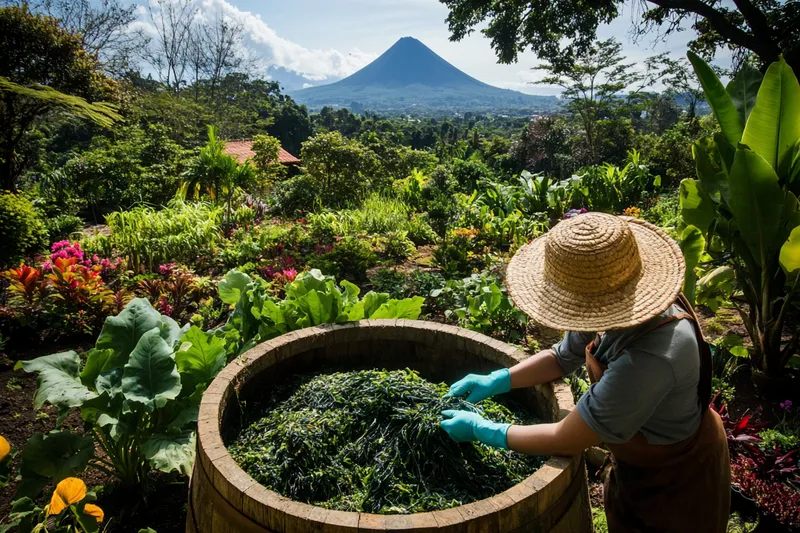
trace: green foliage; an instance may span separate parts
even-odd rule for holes
[[[159,263],[180,262],[197,262],[198,258],[211,254],[216,244],[221,238],[220,226],[221,220],[221,210],[204,203],[188,203],[174,199],[167,207],[159,211],[148,207],[138,207],[131,210],[111,213],[105,218],[111,232],[107,240],[110,247],[119,251],[134,272],[139,272],[144,266],[152,273]]]
[[[363,233],[376,235],[388,233],[394,231],[405,231],[412,240],[420,245],[434,241],[435,235],[430,227],[421,216],[412,214],[411,210],[405,202],[397,198],[374,193],[367,197],[359,208],[334,212],[324,212],[310,215],[308,221],[312,232],[318,235],[329,237],[351,235]]]
[[[47,246],[47,231],[42,221],[30,201],[21,195],[0,190],[0,240],[3,244],[0,248],[0,266],[9,266],[28,255],[38,252]]]
[[[68,351],[21,363],[25,371],[38,374],[38,385],[35,400],[36,408],[48,403],[59,409],[62,417],[72,408],[78,408],[89,431],[85,437],[64,430],[29,442],[23,452],[22,474],[24,482],[19,495],[34,496],[46,482],[58,480],[89,465],[110,473],[124,482],[138,485],[146,482],[150,469],[190,473],[194,455],[194,430],[201,393],[227,361],[224,343],[194,327],[179,328],[176,322],[153,309],[147,300],[138,298],[131,301],[119,315],[108,318],[93,350],[89,351],[83,369],[78,354]],[[66,447],[60,444],[44,447],[51,439],[80,442],[79,446]],[[95,445],[102,449],[103,455],[95,454]],[[75,457],[65,462],[63,458]]]
[[[54,242],[71,238],[83,228],[83,221],[80,217],[68,215],[60,215],[50,218],[44,219],[44,224],[48,235],[48,239],[51,243]]]
[[[356,280],[366,280],[366,271],[377,263],[377,258],[369,242],[360,235],[347,235],[336,241],[331,251],[309,259],[308,263],[310,267],[324,270],[333,274],[337,277]]]
[[[708,66],[691,53],[690,57],[723,132],[714,136],[713,141],[696,142],[693,147],[699,179],[686,179],[681,184],[681,216],[684,223],[696,226],[705,236],[706,250],[717,266],[727,266],[732,270],[736,288],[741,291],[748,304],[748,311],[741,313],[754,346],[751,357],[756,368],[769,374],[780,373],[800,341],[800,331],[784,344],[781,337],[787,312],[798,291],[795,260],[797,244],[792,235],[800,225],[800,207],[797,196],[800,191],[800,181],[794,179],[800,172],[800,127],[796,118],[800,112],[800,86],[791,69],[782,59],[770,66],[756,95],[754,91],[756,75],[746,69],[725,89]],[[730,279],[719,276],[713,281],[723,290]]]
[[[301,155],[306,172],[313,180],[315,191],[325,207],[343,207],[359,203],[375,185],[376,172],[379,168],[379,163],[374,153],[357,141],[347,139],[337,132],[318,135],[303,143]]]
[[[568,179],[580,165],[573,155],[573,149],[572,140],[573,132],[566,118],[559,116],[541,116],[533,119],[511,148],[511,157],[526,170],[535,173],[543,173],[549,176],[553,176],[560,180]]]
[[[293,216],[300,212],[306,212],[314,210],[320,203],[317,186],[318,182],[316,178],[308,174],[301,174],[297,176],[280,182],[272,190],[272,199],[275,210],[289,216]]]
[[[660,176],[652,176],[647,166],[642,163],[639,152],[633,150],[628,155],[628,162],[624,167],[620,168],[608,163],[598,166],[585,167],[579,174],[580,182],[575,190],[589,210],[615,213],[620,213],[627,207],[635,205],[640,201],[647,190],[660,187],[661,183]]]
[[[286,168],[279,162],[279,154],[281,147],[279,140],[269,135],[262,134],[254,137],[251,148],[255,153],[253,161],[260,175],[269,183],[273,181],[284,177],[286,173]]]
[[[242,353],[254,345],[290,331],[327,323],[339,323],[367,318],[390,318],[417,319],[425,299],[419,296],[401,300],[391,300],[388,294],[369,292],[359,299],[360,290],[356,285],[344,280],[337,285],[333,278],[324,276],[319,270],[315,269],[298,275],[295,280],[284,287],[285,298],[281,300],[272,295],[267,284],[259,278],[254,279],[235,270],[228,273],[224,283],[220,283],[220,296],[228,303],[234,304],[234,298],[238,295],[234,310],[225,326],[216,331],[216,335],[225,340],[228,353],[234,355]]]
[[[60,184],[67,194],[75,194],[83,200],[96,218],[97,213],[142,204],[154,206],[165,205],[175,194],[179,185],[178,178],[184,166],[186,151],[169,139],[167,130],[161,125],[154,125],[145,129],[134,127],[120,129],[112,140],[96,136],[90,148],[66,161],[59,173],[64,183]]]

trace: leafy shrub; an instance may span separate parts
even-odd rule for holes
[[[83,221],[80,217],[68,215],[57,215],[57,216],[45,219],[44,222],[48,235],[49,241],[52,242],[68,239],[83,228]]]
[[[458,229],[449,233],[447,237],[437,248],[433,253],[434,262],[442,271],[445,277],[451,278],[468,275],[475,269],[482,266],[482,260],[476,252],[478,246],[477,237],[480,231],[472,229]]]
[[[660,176],[652,176],[647,166],[642,163],[640,154],[634,150],[628,153],[628,162],[624,167],[620,168],[608,163],[586,167],[579,172],[580,181],[576,191],[581,202],[592,211],[600,211],[612,213],[621,213],[626,207],[637,204],[647,190],[660,187],[661,181]]]
[[[151,469],[167,472],[176,471],[189,475],[194,460],[195,444],[195,428],[201,393],[227,362],[224,342],[196,328],[180,328],[174,320],[159,313],[145,299],[133,299],[117,317],[108,317],[94,348],[88,352],[85,365],[76,351],[68,351],[22,362],[25,372],[38,374],[38,388],[33,402],[37,410],[48,402],[64,413],[78,407],[88,430],[84,435],[67,430],[35,435],[26,445],[21,466],[22,483],[17,495],[34,497],[49,482],[58,482],[67,469],[47,467],[57,461],[66,461],[76,472],[91,466],[110,473],[125,482],[142,488]],[[96,453],[95,448],[102,450],[102,455]]]
[[[189,203],[174,199],[166,208],[158,211],[148,207],[138,207],[129,211],[111,213],[105,218],[112,234],[108,237],[109,246],[119,251],[133,271],[138,272],[144,267],[152,273],[158,264],[174,261],[189,264],[197,264],[199,257],[210,255],[221,238],[219,225],[221,220],[221,209],[205,203]]]
[[[393,298],[403,298],[406,294],[406,286],[407,276],[404,272],[388,268],[379,268],[370,276],[369,280],[376,291],[389,294]]]
[[[366,271],[377,263],[377,258],[368,241],[361,236],[346,236],[335,242],[331,251],[315,257],[311,257],[308,261],[308,266],[332,273],[339,278],[362,280],[366,279]]]
[[[400,231],[392,231],[387,233],[381,237],[383,248],[383,252],[387,257],[396,261],[401,262],[409,258],[416,252],[416,248],[414,244],[408,237],[408,231],[398,230]]]
[[[389,294],[369,292],[359,299],[360,290],[356,285],[344,280],[337,284],[333,278],[325,276],[317,269],[299,275],[284,287],[285,298],[281,300],[269,294],[269,284],[258,278],[254,279],[236,270],[229,272],[219,286],[220,300],[236,307],[224,328],[217,330],[216,335],[225,339],[229,354],[235,356],[262,342],[290,331],[327,323],[339,323],[367,318],[394,318],[417,319],[425,298],[417,297],[401,300],[390,299]]]
[[[297,176],[280,182],[273,188],[272,193],[273,210],[284,214],[290,216],[300,212],[306,212],[314,210],[318,206],[319,200],[319,192],[315,178],[307,174],[301,174]]]
[[[47,231],[38,214],[30,201],[20,194],[15,194],[5,191],[0,191],[0,243],[0,266],[8,266],[28,255],[39,251],[47,245]]]

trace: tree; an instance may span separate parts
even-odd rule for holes
[[[303,164],[308,174],[312,176],[317,183],[317,187],[323,197],[323,203],[328,206],[337,207],[355,203],[362,199],[371,188],[371,181],[379,165],[374,153],[356,141],[345,138],[338,132],[318,134],[304,143],[301,151]]]
[[[202,29],[204,36],[202,43],[208,48],[206,54],[207,58],[206,71],[210,85],[210,98],[214,100],[216,88],[220,82],[227,74],[239,71],[245,66],[245,50],[242,43],[242,39],[244,32],[244,26],[242,22],[231,19],[219,10],[215,20],[208,24],[203,25]]]
[[[66,31],[79,37],[82,47],[92,55],[96,55],[107,72],[121,72],[127,68],[140,47],[147,44],[148,39],[141,30],[133,30],[130,25],[137,19],[136,12],[137,7],[135,3],[125,6],[117,0],[101,0],[95,3],[88,0],[43,0],[31,2],[23,1],[34,12],[38,12],[55,18]]]
[[[148,46],[142,50],[144,59],[153,67],[163,85],[174,92],[178,92],[184,85],[187,72],[190,65],[192,38],[192,29],[198,9],[192,0],[156,0],[155,5],[148,3],[147,7],[150,20],[157,33]]]
[[[579,118],[583,127],[589,152],[590,163],[599,163],[600,151],[600,140],[597,134],[598,121],[613,114],[626,101],[620,93],[627,93],[626,99],[630,99],[655,82],[654,72],[659,61],[652,58],[646,63],[647,68],[644,72],[633,69],[633,65],[624,63],[620,43],[614,39],[598,42],[576,55],[574,62],[546,62],[535,69],[548,73],[546,77],[534,83],[556,85],[563,89],[562,98],[568,101],[566,107]]]
[[[26,164],[17,158],[17,149],[28,133],[38,122],[59,113],[77,116],[107,127],[121,118],[116,112],[115,106],[107,101],[115,95],[117,84],[102,73],[100,63],[83,49],[80,38],[67,32],[51,17],[31,13],[26,6],[0,8],[0,83],[0,182],[0,189],[15,191],[17,179]]]
[[[269,183],[270,183],[285,176],[286,170],[279,160],[279,155],[281,147],[279,139],[266,134],[262,134],[254,137],[252,145],[252,149],[256,154],[253,158],[253,162],[260,175]]]
[[[599,0],[591,2],[576,2],[569,0],[440,0],[450,11],[447,19],[452,40],[460,40],[480,26],[487,26],[480,31],[489,38],[501,64],[516,62],[520,52],[530,48],[541,58],[553,63],[574,61],[576,56],[590,49],[596,37],[598,26],[611,21],[620,14],[625,0]],[[733,4],[714,0],[635,0],[632,4],[640,9],[633,23],[633,32],[640,36],[654,30],[665,35],[691,28],[697,35],[689,44],[691,49],[711,59],[718,48],[734,49],[740,57],[749,52],[755,54],[764,66],[778,59],[782,52],[795,70],[800,70],[800,7],[796,1],[764,0],[733,0]]]

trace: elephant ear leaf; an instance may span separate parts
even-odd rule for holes
[[[34,407],[39,410],[45,403],[49,403],[63,410],[82,405],[84,401],[94,397],[95,393],[89,390],[81,381],[79,372],[80,364],[80,359],[77,353],[73,351],[69,351],[40,357],[30,361],[23,361],[22,366],[25,371],[31,373],[38,372],[38,386],[34,398]]]
[[[680,215],[683,221],[687,224],[695,226],[702,231],[707,231],[713,221],[716,217],[716,206],[701,181],[692,179],[685,179],[681,181],[679,194],[680,202]]]
[[[161,337],[159,328],[154,328],[142,336],[124,368],[122,380],[122,391],[127,400],[143,404],[146,410],[150,411],[164,406],[168,401],[177,397],[181,390],[181,380],[173,356],[173,352],[165,340]]]
[[[195,431],[187,430],[175,435],[163,434],[154,435],[142,441],[142,450],[153,468],[166,472],[178,471],[187,476],[191,475],[195,454]]]
[[[796,226],[792,231],[789,237],[780,250],[779,260],[782,267],[788,276],[792,277],[800,276],[800,226]]]
[[[56,483],[85,470],[89,461],[94,455],[94,441],[91,437],[67,431],[53,431],[48,434],[35,433],[27,442],[21,453],[20,473],[22,477],[22,481],[18,487],[16,497],[28,497],[35,498],[49,482]]]
[[[239,301],[242,294],[245,290],[251,279],[248,275],[237,270],[232,270],[227,273],[226,278],[219,282],[219,298],[225,303],[230,305],[235,304]]]
[[[737,146],[741,140],[743,131],[743,125],[740,120],[740,116],[730,96],[715,73],[707,63],[694,53],[690,51],[687,55],[702,86],[707,100],[711,107],[725,137],[732,146]]]
[[[211,382],[227,362],[224,339],[208,334],[193,325],[181,340],[181,347],[175,355],[175,360],[181,377],[182,386],[188,390],[194,390],[197,384],[207,384]]]
[[[119,315],[107,318],[95,346],[99,350],[110,349],[114,350],[114,357],[107,363],[108,368],[123,367],[127,362],[129,356],[143,335],[154,328],[161,326],[162,322],[162,315],[153,308],[149,301],[143,298],[134,298]]]
[[[791,68],[782,58],[769,67],[759,90],[755,105],[743,133],[742,142],[758,154],[781,176],[788,176],[792,163],[794,147],[800,136],[800,85]]]
[[[100,350],[96,349],[92,349],[87,354],[86,364],[80,375],[81,382],[88,387],[95,387],[95,383],[99,375],[104,372],[112,369],[110,365],[113,361],[114,355],[114,351],[111,349]]]

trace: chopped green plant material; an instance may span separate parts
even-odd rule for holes
[[[448,386],[426,381],[413,370],[368,370],[299,376],[279,388],[257,413],[258,419],[242,431],[229,446],[230,453],[243,469],[263,485],[289,498],[332,509],[387,514],[422,512],[452,507],[492,496],[520,482],[542,465],[544,458],[532,457],[475,443],[457,444],[439,427],[440,412],[445,409],[462,409],[480,413],[487,418],[499,422],[536,423],[515,407],[513,412],[496,401],[485,400],[477,406],[455,398],[443,398]]]

